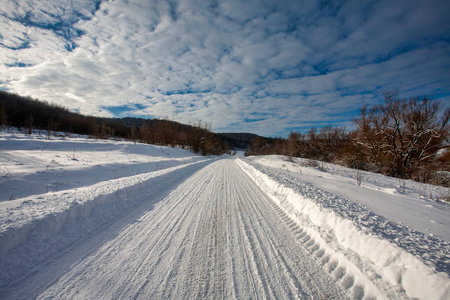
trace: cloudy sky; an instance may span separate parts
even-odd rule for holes
[[[199,120],[210,124],[215,132],[251,132],[267,136],[286,136],[290,130],[300,130],[327,125],[351,127],[353,119],[364,104],[377,104],[383,100],[383,92],[397,89],[402,97],[429,95],[444,102],[450,103],[450,0],[378,0],[320,1],[296,0],[220,1],[198,0],[161,1],[141,0],[0,0],[0,89],[56,103],[88,115],[119,117],[167,118],[185,123],[193,123]]]

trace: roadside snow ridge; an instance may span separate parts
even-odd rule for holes
[[[358,284],[379,297],[384,294],[386,298],[416,297],[422,299],[448,299],[450,295],[449,265],[450,259],[450,245],[441,239],[416,232],[404,226],[389,221],[375,214],[359,204],[324,191],[311,184],[307,183],[271,168],[262,166],[245,159],[238,159],[238,164],[273,200],[285,217],[282,217],[288,225],[298,231],[299,239],[308,246],[319,262],[345,286]]]

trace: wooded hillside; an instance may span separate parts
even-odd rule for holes
[[[200,122],[193,125],[187,125],[172,121],[166,120],[134,118],[102,118],[78,114],[60,106],[28,97],[24,97],[0,90],[0,126],[8,125],[21,128],[31,134],[33,129],[47,130],[50,136],[54,131],[89,135],[94,138],[103,138],[116,137],[160,145],[177,145],[203,155],[213,154],[220,155],[228,152],[228,148],[223,140],[216,134],[210,131],[207,125]]]

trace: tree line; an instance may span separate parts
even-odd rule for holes
[[[353,168],[375,172],[395,177],[439,184],[449,186],[449,176],[440,176],[442,171],[450,172],[449,130],[450,108],[446,108],[441,103],[425,97],[399,98],[398,93],[394,91],[384,93],[384,103],[373,107],[366,106],[362,107],[359,116],[353,120],[357,129],[348,132],[345,128],[335,128],[328,126],[319,129],[313,128],[306,133],[291,132],[287,139],[276,139],[269,141],[262,138],[255,139],[250,147],[246,152],[247,155],[278,154],[285,155],[290,159],[298,157],[334,163]]]
[[[31,135],[34,129],[46,130],[50,136],[55,132],[62,132],[88,135],[93,138],[120,138],[152,144],[174,146],[180,146],[202,155],[221,155],[229,152],[228,147],[220,137],[211,131],[208,125],[199,121],[191,126],[168,120],[133,118],[103,118],[83,115],[69,110],[58,105],[0,90],[0,127],[2,128],[6,125],[21,128]]]
[[[384,93],[384,103],[380,105],[362,107],[359,116],[353,121],[357,129],[349,131],[342,127],[326,126],[320,129],[312,128],[307,133],[291,132],[287,138],[269,138],[248,134],[214,134],[207,125],[199,121],[191,126],[168,120],[133,118],[102,118],[82,115],[57,105],[0,90],[0,128],[6,125],[18,127],[30,134],[35,129],[46,130],[50,137],[54,131],[88,135],[94,138],[106,138],[115,137],[152,144],[178,146],[203,155],[213,154],[218,155],[229,153],[229,148],[248,145],[245,155],[257,155],[280,154],[290,158],[299,157],[320,161],[336,163],[348,167],[380,173],[391,176],[419,181],[449,185],[448,177],[438,176],[437,170],[450,172],[449,130],[450,108],[446,108],[441,103],[425,97],[399,98],[397,91]]]

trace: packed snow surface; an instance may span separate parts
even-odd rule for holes
[[[168,299],[347,299],[450,299],[450,258],[449,233],[450,211],[447,204],[435,200],[446,196],[448,189],[405,182],[370,173],[357,174],[352,170],[332,165],[319,169],[309,166],[299,159],[289,163],[279,156],[255,157],[200,157],[185,150],[120,141],[88,139],[84,137],[48,137],[39,134],[27,135],[12,130],[0,133],[1,178],[0,185],[0,299]]]

